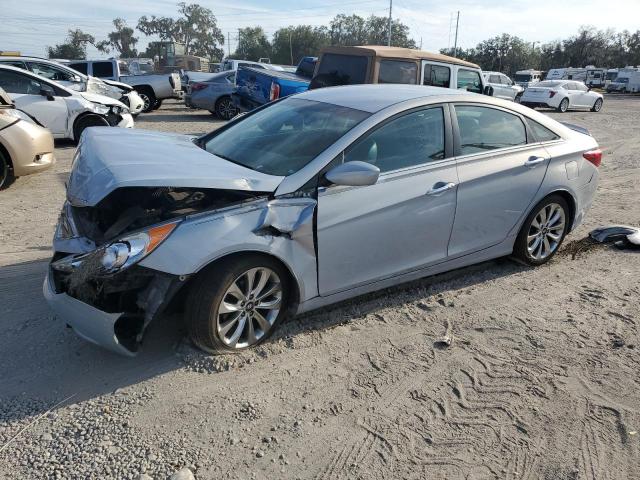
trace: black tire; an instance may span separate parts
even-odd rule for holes
[[[532,266],[538,266],[550,261],[560,248],[567,233],[570,221],[570,209],[565,199],[561,195],[553,194],[546,197],[535,206],[525,220],[517,237],[514,245],[513,256],[519,261]],[[549,254],[543,258],[536,258],[529,250],[529,246],[528,237],[532,229],[537,230],[535,226],[531,227],[535,219],[544,208],[549,208],[553,205],[557,205],[562,209],[564,217],[563,225],[559,240],[555,246]]]
[[[521,103],[522,93],[519,94],[518,93],[514,99],[514,102],[519,104]]]
[[[592,112],[598,112],[600,111],[602,107],[603,101],[601,98],[598,98],[594,103],[594,104],[591,109]]]
[[[253,254],[244,256],[234,256],[215,264],[201,272],[190,289],[187,302],[186,315],[186,323],[191,341],[201,349],[214,354],[231,353],[254,347],[265,341],[276,329],[278,325],[287,314],[292,295],[292,286],[288,272],[279,262],[267,256]],[[279,311],[270,329],[263,333],[261,337],[253,343],[242,346],[231,347],[226,343],[218,330],[219,307],[224,299],[228,289],[248,271],[255,268],[266,268],[275,273],[279,279],[282,292]],[[258,320],[248,319],[252,324],[252,329],[259,330]],[[234,315],[234,312],[225,315]]]
[[[156,98],[154,93],[152,89],[146,88],[135,89],[143,101],[144,103],[142,110],[142,112],[147,113],[153,110],[153,108],[156,102]]]
[[[4,151],[0,150],[0,190],[3,190],[7,188],[12,184],[15,179],[10,161],[3,152]]]
[[[235,116],[236,116],[238,112],[233,103],[230,96],[223,96],[216,101],[215,108],[216,115],[221,119],[225,120],[229,120]]]
[[[98,126],[110,126],[106,119],[98,115],[93,114],[81,117],[77,119],[74,125],[74,141],[78,143],[84,130],[89,127]]]
[[[152,110],[156,110],[160,108],[162,106],[163,100],[161,99],[157,99],[154,104]]]
[[[564,98],[560,103],[556,110],[559,112],[564,113],[568,110],[569,106],[569,100],[568,98]]]

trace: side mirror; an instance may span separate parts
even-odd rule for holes
[[[484,87],[483,93],[488,96],[493,96],[494,92],[494,90],[492,86],[488,85]]]
[[[77,75],[74,75],[72,79],[73,82],[77,83],[81,83],[82,81],[81,77]]]
[[[360,161],[352,161],[337,166],[328,171],[325,175],[326,179],[333,184],[347,186],[364,186],[376,184],[380,173],[380,169],[372,164]]]
[[[53,88],[49,85],[43,84],[40,88],[40,94],[41,96],[45,96],[49,101],[53,101],[54,99],[55,93]]]

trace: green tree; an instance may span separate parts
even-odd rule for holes
[[[258,27],[248,27],[239,30],[239,39],[237,48],[232,58],[256,61],[263,57],[270,58],[271,54],[271,45],[262,27],[256,26]]]
[[[211,58],[221,58],[224,52],[221,47],[224,43],[224,36],[217,25],[217,21],[212,11],[197,4],[188,4],[182,1],[178,6],[178,11],[182,16],[176,19],[168,17],[144,16],[138,20],[137,27],[142,33],[148,36],[156,35],[162,40],[175,42],[184,44],[186,54],[196,55]]]
[[[117,18],[112,21],[116,30],[108,34],[108,39],[95,44],[97,49],[105,53],[109,53],[112,49],[117,52],[120,57],[127,58],[137,57],[138,53],[134,46],[138,43],[138,38],[134,36],[134,30],[126,25],[126,21],[121,18]]]
[[[58,44],[53,47],[47,47],[48,57],[50,58],[67,59],[86,59],[86,50],[87,44],[95,45],[95,39],[92,35],[85,33],[79,29],[72,30],[70,29],[66,38],[66,42],[62,44]]]
[[[388,18],[372,15],[366,19],[357,15],[349,15],[339,14],[330,22],[329,31],[331,45],[387,45],[388,41]],[[392,26],[391,45],[399,47],[416,48],[416,42],[409,38],[409,27],[398,20],[392,20]]]
[[[298,26],[291,26],[279,29],[274,34],[272,44],[272,54],[271,59],[272,63],[281,64],[290,64],[295,65],[305,56],[317,56],[320,50],[329,44],[329,35],[326,27],[316,27],[309,25],[300,25]]]

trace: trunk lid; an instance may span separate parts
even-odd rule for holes
[[[190,136],[148,131],[101,127],[91,127],[83,135],[74,159],[67,190],[67,198],[73,206],[94,206],[113,191],[122,187],[185,187],[264,192],[274,192],[284,177],[264,174],[233,163],[209,153],[195,145]]]

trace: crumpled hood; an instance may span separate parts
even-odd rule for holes
[[[80,92],[80,95],[87,100],[91,102],[106,105],[113,105],[121,107],[127,107],[123,103],[118,100],[104,95],[88,92]]]
[[[230,162],[209,153],[194,144],[191,136],[109,127],[95,127],[86,130],[76,152],[67,190],[67,198],[74,206],[94,206],[114,190],[123,187],[184,187],[266,192],[274,192],[284,177],[264,174]]]

